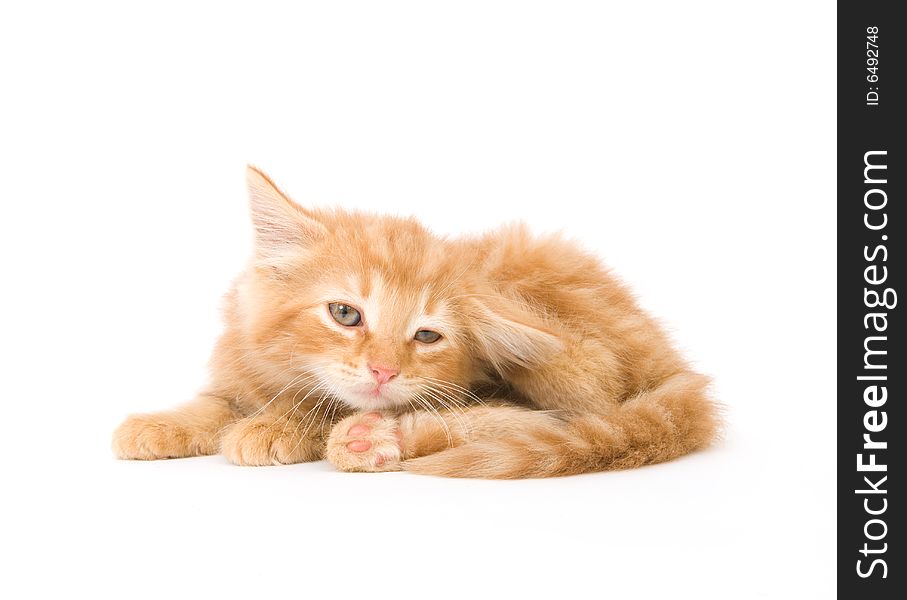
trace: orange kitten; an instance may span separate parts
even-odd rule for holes
[[[293,203],[259,170],[249,167],[248,182],[256,240],[256,255],[226,298],[226,330],[212,354],[212,380],[205,393],[176,411],[129,417],[114,433],[113,448],[120,459],[159,459],[221,453],[238,465],[267,465],[326,459],[343,471],[405,471],[448,476],[494,478],[544,477],[632,467],[669,460],[710,444],[719,426],[715,404],[707,397],[708,378],[691,370],[656,324],[597,259],[559,236],[533,237],[520,225],[457,240],[439,239],[414,220],[343,211],[306,210]]]

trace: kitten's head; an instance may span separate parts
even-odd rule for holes
[[[262,172],[249,167],[248,180],[257,251],[250,269],[238,284],[235,317],[254,358],[255,368],[275,385],[317,388],[360,410],[452,404],[463,399],[463,389],[490,369],[530,368],[559,348],[559,342],[513,303],[493,294],[480,277],[479,256],[475,244],[448,241],[435,236],[414,220],[343,211],[305,210],[286,197]]]

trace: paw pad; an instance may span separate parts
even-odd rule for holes
[[[369,440],[355,440],[348,443],[346,447],[355,452],[364,452],[372,448],[372,444]]]
[[[336,424],[332,430],[327,445],[327,458],[339,469],[345,471],[383,471],[398,470],[402,452],[402,436],[396,419],[377,412],[370,412],[364,414],[354,415]]]

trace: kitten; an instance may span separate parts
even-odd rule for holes
[[[237,465],[268,465],[327,459],[342,471],[404,471],[456,477],[503,478],[547,477],[640,466],[672,459],[710,444],[719,428],[716,405],[707,396],[708,378],[691,370],[656,324],[597,259],[559,236],[533,237],[521,226],[511,226],[480,236],[452,239],[437,238],[414,220],[339,210],[308,210],[296,205],[260,171],[250,166],[247,176],[256,241],[255,255],[226,298],[226,328],[213,353],[211,383],[197,399],[174,411],[129,417],[114,433],[113,452],[124,459],[161,459],[221,453]]]

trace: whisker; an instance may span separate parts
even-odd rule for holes
[[[421,394],[417,393],[413,398],[421,405],[428,410],[429,414],[441,424],[445,431],[448,441],[448,446],[452,448],[453,444],[451,433],[449,427],[440,414]]]
[[[324,428],[325,424],[331,424],[327,418],[328,412],[332,410],[336,403],[336,398],[332,395],[330,395],[328,404],[323,413],[322,418],[320,422],[319,429],[319,435],[323,438],[325,437],[325,433]]]
[[[438,390],[433,389],[427,386],[422,386],[422,389],[430,396],[440,403],[456,420],[461,429],[464,433],[468,434],[469,428],[460,416],[465,416],[465,411],[461,406],[448,404]],[[449,400],[453,400],[453,398],[448,397]]]
[[[317,370],[319,369],[321,364],[328,364],[325,360],[324,362],[307,365],[307,369],[296,376],[288,383],[273,397],[252,414],[248,418],[252,418],[259,415],[283,393],[292,386],[305,381],[308,381],[318,376],[318,373],[312,373],[308,369]]]
[[[306,389],[304,385],[294,394],[290,401],[292,407],[275,419],[275,423],[286,417],[288,413],[292,410],[294,414],[300,404],[305,401],[306,396],[298,403],[295,402],[300,393]],[[320,378],[318,374],[313,374],[298,383],[300,384],[307,383],[312,380]],[[289,422],[289,418],[286,420]]]
[[[324,437],[324,430],[325,420],[327,416],[328,412],[334,405],[338,400],[339,394],[338,394],[335,386],[332,383],[329,387],[329,402],[327,406],[324,410],[320,424],[320,428],[319,431],[321,436]]]
[[[309,430],[317,417],[317,409],[321,407],[324,403],[328,395],[328,390],[326,387],[322,387],[323,391],[319,398],[318,402],[313,409],[315,412],[310,421],[303,431],[301,435],[301,439],[306,437]]]
[[[295,400],[296,398],[302,390],[297,391],[293,398],[290,402],[293,402],[292,413],[287,418],[281,433],[285,433],[287,428],[295,415],[298,409],[305,401],[313,391],[318,389],[318,385],[314,388],[308,393],[297,403]],[[284,412],[284,417],[286,414]]]
[[[299,438],[294,446],[290,451],[291,454],[296,451],[306,437],[309,426],[306,426],[305,430],[300,434],[298,434],[300,427],[309,419],[309,415],[312,415],[312,423],[317,415],[317,409],[322,405],[325,395],[325,391],[322,391],[322,393],[319,397],[319,401],[310,408],[295,427],[292,435],[295,437],[299,435]],[[320,389],[325,390],[323,382],[319,382],[318,386],[309,392],[309,395]]]
[[[302,381],[303,382],[311,379],[310,374],[303,372],[296,376],[273,397],[258,409],[251,414],[243,418],[250,419],[255,417],[260,414],[284,392],[291,386]],[[218,430],[215,435],[219,435],[226,429],[233,425],[233,421]]]
[[[422,378],[447,389],[456,391],[466,396],[479,404],[484,406],[485,402],[472,391],[464,387],[452,382],[432,377],[424,376]]]
[[[464,412],[470,405],[466,402],[454,396],[452,392],[436,385],[428,385],[427,387],[445,399],[450,401]]]

